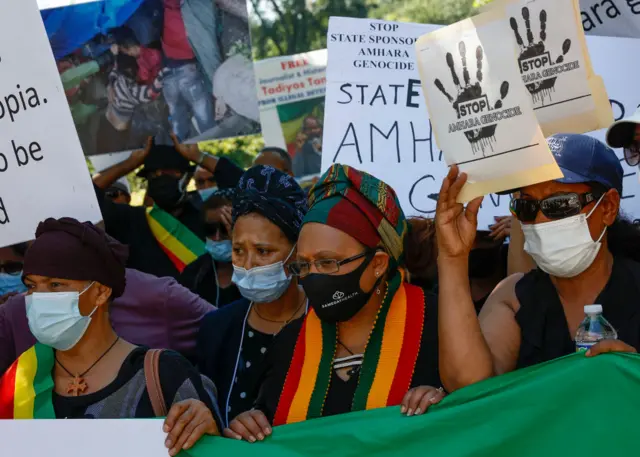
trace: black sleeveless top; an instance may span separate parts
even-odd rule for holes
[[[517,365],[519,369],[544,362],[576,352],[574,338],[570,333],[562,304],[549,275],[539,270],[533,270],[522,278],[516,285],[515,291],[521,307],[516,314],[516,320],[521,329],[521,343]],[[611,323],[618,333],[618,339],[634,347],[640,352],[640,264],[627,258],[617,257],[614,261],[611,277],[605,287],[593,303],[603,305],[603,316]]]

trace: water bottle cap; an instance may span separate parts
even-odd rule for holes
[[[603,309],[602,310],[602,305],[596,304],[592,305],[588,305],[584,306],[584,310],[585,314],[593,314],[602,313]]]

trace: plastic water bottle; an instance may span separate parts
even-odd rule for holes
[[[609,322],[602,316],[602,305],[595,304],[584,306],[585,318],[580,325],[577,331],[575,340],[577,352],[586,351],[601,340],[612,339],[617,339],[617,332]]]

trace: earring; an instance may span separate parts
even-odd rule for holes
[[[381,292],[379,288],[376,289],[376,294],[379,295],[381,294]]]
[[[380,273],[378,272],[376,272],[375,275],[377,277],[379,277]]]

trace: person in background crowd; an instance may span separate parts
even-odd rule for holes
[[[303,121],[303,132],[306,137],[306,141],[301,150],[295,156],[293,162],[293,171],[295,176],[298,177],[319,173],[321,169],[322,141],[322,135],[323,133],[322,126],[317,118],[313,116],[308,116]]]
[[[271,167],[257,166],[247,171],[240,180],[233,203],[233,279],[244,298],[239,301],[206,316],[203,321],[198,340],[198,359],[201,372],[212,379],[219,390],[219,403],[226,425],[237,415],[252,408],[259,385],[262,363],[269,352],[275,338],[290,323],[306,314],[306,297],[296,278],[292,278],[287,266],[295,256],[295,246],[307,207],[305,195],[293,178]]]
[[[209,171],[201,166],[198,166],[194,174],[194,181],[196,189],[200,196],[203,202],[206,202],[218,189],[216,181],[214,175]]]
[[[26,292],[26,288],[22,281],[22,274],[24,262],[24,256],[28,247],[27,243],[21,243],[16,245],[0,248],[0,306],[6,303],[8,299],[16,295]]]
[[[244,172],[240,167],[225,157],[217,157],[200,151],[197,144],[181,144],[175,146],[181,155],[189,160],[200,164],[200,166],[212,173],[219,189],[235,188]],[[254,160],[253,166],[259,165],[272,167],[293,177],[291,156],[284,150],[277,147],[264,147]]]
[[[115,331],[123,338],[136,344],[153,348],[165,348],[178,352],[190,360],[195,362],[196,339],[201,319],[214,308],[208,302],[181,286],[172,278],[160,278],[131,269],[126,269],[126,286],[123,295],[113,300],[110,306],[110,318]],[[28,326],[24,295],[10,297],[5,304],[0,306],[0,373],[4,372],[18,356],[35,344],[36,340]]]
[[[405,239],[405,260],[409,274],[409,282],[414,285],[428,291],[434,291],[437,284],[437,252],[435,242],[435,227],[433,219],[429,219],[421,217],[411,217],[407,221],[410,228]]]
[[[394,190],[374,177],[344,165],[334,164],[323,176],[310,195],[310,205],[298,242],[297,260],[289,265],[289,270],[299,277],[311,307],[305,319],[294,322],[282,331],[275,346],[270,350],[268,366],[254,409],[237,416],[223,433],[226,437],[256,442],[271,433],[271,424],[276,426],[326,416],[389,406],[401,405],[401,412],[409,416],[422,414],[443,398],[438,371],[436,298],[405,282],[404,244],[408,226]],[[373,388],[374,382],[383,374],[391,381]]]
[[[105,197],[109,199],[115,203],[120,204],[129,205],[131,201],[130,187],[126,177],[124,177],[119,179],[112,184],[105,191]]]
[[[90,223],[82,223],[70,218],[57,219],[48,219],[38,226],[35,241],[26,254],[23,278],[28,289],[27,312],[29,327],[41,345],[54,352],[55,361],[51,375],[53,384],[52,409],[56,418],[155,418],[144,375],[144,360],[148,349],[131,344],[116,334],[110,322],[109,303],[124,293],[127,248]],[[215,406],[210,402],[215,396],[215,386],[203,377],[179,354],[166,351],[159,356],[158,380],[169,412],[165,427],[170,429],[166,444],[172,457],[181,449],[190,447],[204,434],[218,434],[218,426],[213,413]]]
[[[164,0],[164,27],[162,35],[162,45],[165,58],[165,63],[169,70],[164,81],[164,96],[169,108],[173,131],[178,138],[183,141],[191,137],[192,118],[197,126],[197,134],[215,127],[214,108],[212,94],[207,88],[207,84],[189,39],[181,8],[184,0]],[[206,47],[213,47],[217,43],[207,43]]]
[[[205,202],[202,210],[205,222],[206,242],[207,253],[203,255],[186,267],[180,278],[180,283],[219,308],[229,304],[241,298],[239,291],[232,281],[233,267],[231,262],[232,254],[231,232],[232,220],[231,200],[234,192],[231,188],[223,191],[218,191]]]
[[[606,136],[606,140],[609,146],[613,148],[623,148],[624,158],[629,166],[634,167],[640,165],[640,109],[639,107],[633,115],[615,122],[608,130]]]
[[[179,154],[181,147],[155,145],[150,138],[144,150],[135,151],[127,160],[97,174],[93,178],[107,233],[128,246],[130,250],[129,267],[160,277],[167,276],[178,278],[186,266],[177,261],[166,238],[180,239],[198,251],[193,260],[206,251],[204,247],[205,233],[203,220],[199,210],[186,190],[193,168],[188,160]],[[146,208],[115,204],[104,196],[103,189],[107,189],[118,179],[134,171],[144,165],[137,175],[147,180],[147,195],[155,205],[153,212],[148,212]],[[159,231],[151,216],[161,213],[163,221],[163,229]]]
[[[640,235],[638,229],[621,221],[619,211],[623,172],[615,153],[603,144],[587,135],[557,134],[547,140],[564,178],[524,187],[511,203],[511,210],[522,224],[526,250],[537,263],[538,268],[526,274],[515,274],[502,281],[488,299],[478,319],[474,319],[475,310],[468,283],[468,263],[476,232],[477,213],[483,198],[475,199],[465,207],[455,201],[467,178],[453,166],[443,183],[436,214],[438,250],[439,288],[440,368],[444,384],[450,392],[492,376],[551,360],[575,352],[574,336],[584,316],[584,306],[595,303],[603,305],[605,318],[617,329],[619,340],[601,341],[586,352],[587,357],[613,351],[635,352],[640,346],[640,315],[637,297],[640,293],[640,263],[628,257],[629,249],[639,245]]]
[[[508,249],[503,243],[501,238],[496,239],[492,236],[492,232],[484,231],[477,231],[473,247],[469,255],[469,270],[468,274],[470,282],[472,300],[473,300],[476,313],[480,312],[486,301],[495,288],[507,276],[507,261]]]

